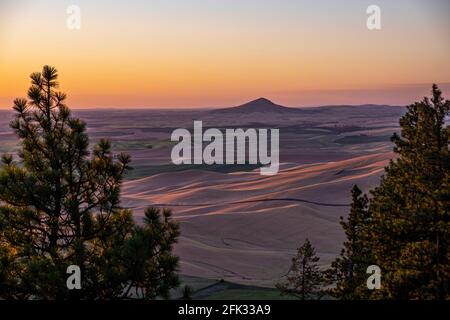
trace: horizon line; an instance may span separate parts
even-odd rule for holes
[[[159,111],[157,110],[166,111],[177,111],[181,110],[188,111],[198,111],[219,110],[239,107],[242,105],[235,105],[237,106],[219,107],[178,107],[173,106],[169,107],[143,106],[144,107],[132,106],[79,106],[69,107],[69,109],[74,110],[93,110],[97,109],[106,110],[148,110]],[[384,107],[393,107],[395,108],[408,106],[409,104],[402,105],[398,104],[371,103],[355,104],[323,104],[317,105],[295,106],[289,106],[281,105],[274,103],[280,106],[293,109],[309,109],[313,108],[334,107],[361,107],[365,106]],[[4,107],[0,106],[0,111],[13,111],[13,107]],[[250,103],[256,100],[252,100],[246,103]]]
[[[159,109],[166,110],[193,109],[200,110],[229,108],[238,106],[269,96],[274,98],[269,101],[281,101],[274,104],[294,108],[310,108],[326,106],[349,106],[372,105],[407,106],[430,95],[431,83],[437,83],[445,96],[450,90],[450,81],[434,81],[429,83],[422,82],[418,83],[391,84],[387,86],[367,88],[333,89],[316,90],[280,91],[251,94],[247,96],[260,97],[251,99],[244,96],[237,96],[225,98],[198,99],[187,96],[185,103],[181,97],[178,102],[171,103],[167,101],[145,101],[151,97],[141,96],[131,96],[117,97],[117,103],[115,98],[102,95],[96,100],[108,100],[101,105],[97,105],[95,97],[81,97],[77,94],[68,96],[67,103],[73,109]],[[11,109],[13,105],[13,101],[16,97],[12,95],[0,96],[0,110]]]

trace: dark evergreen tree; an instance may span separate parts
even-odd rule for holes
[[[178,226],[172,219],[170,210],[147,209],[142,227],[133,222],[131,211],[120,208],[120,188],[125,171],[129,169],[130,157],[125,154],[113,155],[109,141],[103,139],[90,150],[85,123],[71,116],[71,112],[65,104],[66,94],[57,91],[57,70],[45,65],[42,72],[30,75],[32,84],[28,92],[28,99],[18,99],[14,101],[15,118],[10,125],[20,139],[19,162],[15,163],[10,155],[3,155],[0,176],[0,298],[15,299],[119,298],[136,297],[152,299],[158,296],[168,297],[170,289],[179,284],[176,272],[178,261],[171,251],[179,235]],[[68,265],[78,265],[81,270],[81,290],[67,290],[66,281],[68,276],[66,272]]]
[[[280,290],[282,295],[289,295],[294,296],[302,300],[313,299],[319,299],[321,296],[321,292],[320,288],[323,280],[323,275],[317,264],[320,259],[316,254],[315,250],[310,241],[307,238],[305,242],[297,251],[297,255],[292,258],[292,265],[288,274],[286,277],[287,281],[284,283],[279,283],[276,287]]]
[[[349,300],[362,299],[366,298],[368,294],[366,283],[367,276],[366,272],[370,262],[370,252],[366,242],[367,238],[368,226],[370,219],[368,211],[368,199],[356,185],[352,188],[352,202],[350,212],[346,221],[341,216],[341,224],[346,236],[346,241],[339,257],[331,264],[331,269],[327,270],[327,278],[331,283],[332,289],[326,290],[327,293],[339,299]]]
[[[398,154],[398,158],[391,161],[379,186],[372,193],[369,209],[371,213],[371,218],[369,240],[370,248],[373,254],[373,263],[382,268],[382,289],[374,292],[373,298],[402,299],[450,299],[450,190],[449,185],[450,163],[449,144],[450,128],[445,122],[450,110],[450,101],[443,99],[441,91],[433,84],[432,99],[426,98],[408,107],[407,113],[400,119],[401,135],[395,134],[392,139],[395,145],[394,151]]]
[[[192,288],[190,286],[186,285],[183,288],[182,300],[192,300]]]

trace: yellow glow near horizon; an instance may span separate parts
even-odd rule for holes
[[[363,5],[333,16],[325,11],[321,14],[316,8],[297,14],[280,10],[269,16],[268,8],[236,15],[220,13],[223,8],[209,8],[207,12],[192,9],[188,14],[164,7],[158,0],[148,15],[141,11],[148,7],[118,6],[108,7],[106,3],[104,8],[80,4],[82,9],[82,28],[78,31],[69,31],[65,25],[65,4],[46,1],[40,6],[25,1],[12,1],[1,15],[0,28],[8,32],[0,32],[0,107],[9,107],[13,97],[25,95],[29,84],[28,74],[41,69],[44,64],[52,65],[59,69],[61,89],[68,93],[70,105],[76,107],[204,107],[231,105],[261,96],[267,97],[289,105],[319,104],[337,102],[360,103],[363,97],[355,98],[353,93],[363,90],[383,90],[397,85],[412,84],[450,83],[449,40],[442,37],[450,31],[442,29],[442,24],[431,23],[436,14],[422,14],[411,9],[411,19],[386,13],[382,30],[373,32],[365,28],[365,10]],[[392,95],[387,103],[407,98]]]

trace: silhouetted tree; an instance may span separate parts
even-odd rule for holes
[[[382,290],[374,292],[373,298],[404,299],[450,299],[450,293],[450,178],[450,160],[449,145],[450,127],[444,123],[449,114],[450,101],[443,99],[441,91],[433,84],[432,99],[426,98],[409,106],[407,112],[400,120],[401,136],[395,134],[392,139],[395,145],[394,151],[398,154],[398,158],[391,161],[379,186],[373,190],[369,208],[371,215],[369,243],[373,256],[373,263],[382,268]]]
[[[307,238],[305,242],[297,251],[297,255],[292,258],[292,265],[288,274],[286,277],[287,281],[284,283],[279,283],[276,287],[280,290],[282,295],[289,295],[294,296],[302,300],[311,299],[318,299],[321,295],[320,287],[323,280],[323,275],[317,264],[320,258],[316,256],[315,250],[310,241]]]
[[[101,140],[90,151],[85,123],[71,116],[71,112],[65,104],[66,94],[57,91],[57,70],[45,65],[42,72],[31,74],[31,86],[28,91],[28,99],[18,99],[14,100],[15,120],[10,124],[20,141],[19,163],[14,162],[11,155],[3,155],[0,176],[0,298],[18,299],[117,298],[138,297],[152,299],[161,296],[167,299],[170,289],[178,285],[177,271],[178,259],[171,252],[179,234],[178,225],[172,220],[170,210],[147,209],[142,227],[133,222],[131,211],[120,208],[120,188],[125,170],[129,169],[130,158],[127,154],[112,155],[110,143],[106,140]],[[81,270],[81,290],[68,290],[66,284],[67,275],[66,270],[69,265],[78,265]]]
[[[349,300],[362,299],[368,296],[366,284],[367,275],[366,271],[370,261],[370,252],[366,241],[367,239],[368,225],[370,221],[370,217],[368,211],[368,199],[356,185],[352,188],[352,202],[350,212],[346,221],[342,216],[340,223],[346,235],[346,240],[340,255],[332,264],[331,269],[327,270],[327,278],[333,284],[333,288],[325,291],[335,297],[341,299]]]
[[[183,287],[183,291],[182,300],[192,300],[192,288],[190,286],[186,285]]]

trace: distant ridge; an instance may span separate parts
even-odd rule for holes
[[[248,113],[291,113],[300,111],[294,108],[291,108],[279,105],[265,98],[259,98],[239,106],[229,108],[221,109],[214,110],[214,112],[219,113],[243,113],[247,114]]]

